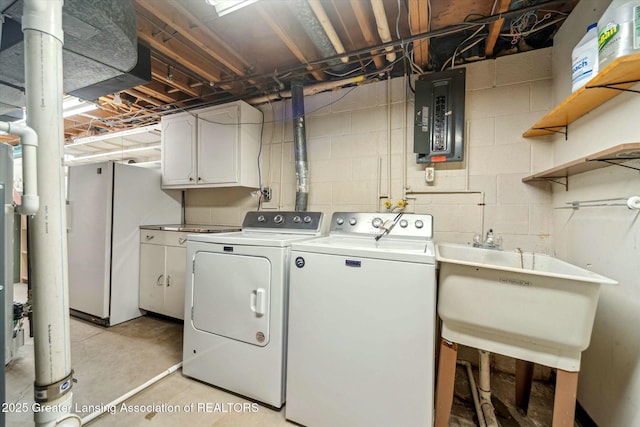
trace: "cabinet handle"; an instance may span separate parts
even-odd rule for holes
[[[152,240],[155,236],[153,235],[146,235],[145,237],[146,241],[148,241]]]
[[[201,181],[203,179],[200,177],[198,177],[198,181]]]
[[[167,277],[167,287],[171,286],[171,277],[169,274]]]
[[[189,177],[189,181],[194,181],[193,177]]]
[[[187,238],[179,238],[178,241],[180,245],[184,244],[187,240]]]
[[[164,278],[164,274],[162,274],[157,278],[156,285],[159,286],[163,286]]]

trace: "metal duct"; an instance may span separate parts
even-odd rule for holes
[[[293,119],[294,141],[295,166],[296,176],[296,188],[295,211],[306,211],[308,204],[308,170],[304,106],[304,97],[302,80],[294,80],[291,85],[292,99],[292,113]]]
[[[64,42],[63,55],[64,70],[63,91],[67,93],[119,76],[133,68],[137,64],[138,52],[136,29],[136,14],[131,0],[105,0],[97,1],[75,0],[64,0],[63,19]],[[26,102],[25,95],[24,43],[21,28],[24,0],[0,0],[0,13],[4,18],[0,48],[0,114],[24,107]]]
[[[336,55],[338,53],[326,33],[307,0],[288,0],[287,5],[302,26],[304,30],[315,46],[323,57],[328,57]],[[344,70],[345,67],[340,60],[333,60],[326,63],[336,70]]]

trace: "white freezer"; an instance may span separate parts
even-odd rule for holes
[[[174,223],[180,222],[181,214],[180,191],[163,191],[160,187],[160,172],[156,170],[110,162],[92,164],[71,166],[68,173],[68,229],[69,291],[70,307],[75,314],[106,325],[113,325],[141,316],[138,301],[139,283],[139,225]]]

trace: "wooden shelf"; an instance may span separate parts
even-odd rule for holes
[[[565,133],[568,125],[600,105],[619,94],[622,89],[627,89],[640,81],[640,53],[619,58],[602,70],[584,86],[572,94],[536,123],[523,134],[524,137],[537,137],[560,132]]]
[[[578,174],[593,170],[618,164],[617,162],[636,159],[640,158],[640,143],[629,143],[618,145],[560,165],[526,177],[522,179],[523,182],[544,181],[552,181],[567,186],[569,176]],[[557,181],[561,179],[565,179],[564,183]]]

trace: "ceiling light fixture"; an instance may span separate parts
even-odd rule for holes
[[[63,110],[63,116],[64,118],[85,113],[89,111],[96,110],[98,107],[93,103],[81,100],[75,97],[68,96],[64,98],[62,106]]]
[[[204,0],[209,4],[215,7],[217,15],[220,17],[230,13],[238,10],[244,7],[256,2],[258,0]]]

